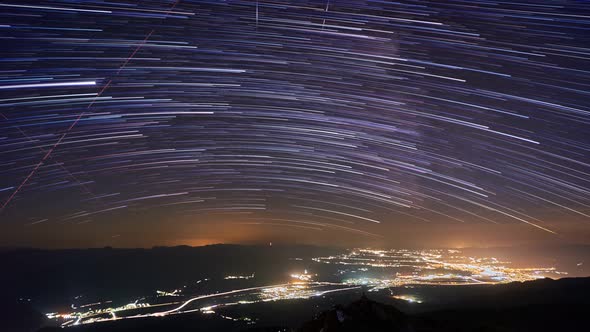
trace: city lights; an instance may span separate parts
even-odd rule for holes
[[[378,292],[382,290],[402,289],[424,285],[433,286],[492,284],[519,282],[567,274],[552,267],[513,267],[511,263],[494,257],[474,257],[463,254],[460,250],[449,249],[413,250],[402,249],[380,250],[357,248],[338,255],[317,257],[306,260],[300,258],[295,261],[310,267],[284,275],[285,283],[274,285],[257,285],[256,273],[227,275],[221,278],[223,282],[231,283],[235,279],[249,282],[253,287],[214,292],[207,294],[194,294],[186,286],[170,291],[157,290],[154,297],[147,296],[139,300],[119,306],[111,306],[112,301],[96,302],[71,306],[74,311],[67,313],[46,313],[47,318],[57,321],[64,327],[113,320],[170,315],[198,311],[204,314],[216,314],[219,308],[238,305],[245,306],[256,303],[311,298],[337,292],[344,292],[363,288],[370,292]],[[390,297],[410,303],[422,303],[423,299],[411,294],[399,294],[392,293]],[[321,267],[326,267],[333,272],[326,274],[313,273],[310,268],[314,267],[313,271],[326,270]],[[212,278],[204,278],[191,283],[197,285]],[[169,299],[178,299],[171,303]]]

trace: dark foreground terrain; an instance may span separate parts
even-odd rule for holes
[[[98,249],[50,251],[29,249],[0,251],[0,258],[7,269],[0,276],[0,331],[53,332],[61,331],[80,332],[135,331],[303,331],[488,331],[590,331],[590,278],[546,279],[497,285],[429,286],[409,286],[373,291],[366,287],[314,297],[216,307],[213,313],[206,314],[197,311],[160,317],[142,317],[60,328],[58,322],[48,320],[44,314],[51,311],[70,312],[74,305],[110,300],[114,303],[125,303],[150,295],[150,302],[159,300],[153,296],[158,289],[169,290],[206,278],[210,281],[198,283],[192,294],[208,294],[234,289],[288,282],[289,273],[309,268],[330,282],[337,282],[335,266],[313,263],[312,257],[331,254],[337,250],[314,247],[257,247],[220,245],[196,248],[186,247],[144,249]],[[251,275],[254,271],[256,277],[252,279],[224,280],[227,275]],[[411,295],[418,300],[411,302],[393,297],[400,295]],[[188,294],[172,300],[181,301],[190,298]],[[75,303],[81,293],[84,297]]]
[[[331,310],[323,312],[314,319],[305,323],[295,331],[304,332],[372,331],[376,332],[395,331],[437,331],[441,332],[478,331],[588,331],[590,327],[588,303],[536,304],[521,306],[498,307],[491,304],[486,308],[472,308],[466,307],[435,311],[412,315],[405,314],[393,306],[373,301],[364,296],[358,300],[344,307],[339,306]],[[589,291],[587,279],[585,291]]]
[[[567,278],[558,280],[549,279],[495,286],[437,286],[432,292],[444,293],[448,296],[457,295],[455,301],[423,307],[414,307],[406,302],[389,299],[377,293],[354,293],[338,299],[326,298],[260,303],[247,309],[256,312],[260,318],[255,325],[241,320],[223,319],[224,314],[240,315],[234,308],[211,315],[196,312],[169,316],[121,320],[67,328],[70,332],[145,331],[241,331],[247,332],[266,331],[332,332],[339,331],[521,331],[590,331],[590,278]],[[13,321],[3,326],[2,331],[36,331],[33,326],[43,320],[41,315],[24,306],[14,310],[8,318],[3,313],[2,322]],[[37,330],[41,332],[63,332],[63,328],[47,326]],[[326,307],[328,300],[333,304],[331,309],[319,311],[311,315],[315,308]],[[305,314],[311,314],[305,320]],[[341,300],[342,304],[335,302]]]

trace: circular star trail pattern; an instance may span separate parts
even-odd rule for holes
[[[587,225],[590,218],[590,93],[590,7],[586,2],[418,1],[62,1],[2,1],[0,28],[2,47],[0,65],[0,218],[5,222],[27,225],[46,224],[92,227],[106,220],[140,213],[192,218],[196,224],[214,216],[245,225],[308,232],[351,232],[372,238],[384,224],[402,227],[408,223],[520,223],[535,231],[559,234],[560,219]]]

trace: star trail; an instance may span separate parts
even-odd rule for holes
[[[137,228],[174,229],[181,218],[195,225],[266,231],[302,237],[313,234],[328,238],[347,233],[364,238],[386,238],[388,233],[414,225],[525,226],[528,232],[561,238],[563,224],[589,230],[590,215],[590,4],[582,1],[307,1],[61,1],[20,1],[0,3],[0,222],[9,228],[57,229],[67,236],[77,237],[79,229],[106,230],[116,237],[118,223]]]

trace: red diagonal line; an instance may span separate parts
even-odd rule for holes
[[[62,164],[52,156],[49,157],[61,168],[61,169],[67,173],[69,177],[70,177],[82,187],[86,193],[95,196],[94,193],[75,176]],[[34,140],[28,135],[18,126],[14,125],[16,126],[12,126],[12,127],[17,129],[29,142],[34,142]],[[9,121],[9,117],[8,119],[4,114],[0,112],[0,116],[4,118],[5,120]],[[48,151],[39,146],[38,148],[41,152],[45,153]]]
[[[130,55],[119,69],[117,72],[117,76],[120,72],[126,65],[134,56],[139,50],[147,41],[154,31],[153,29],[137,47],[131,55]]]
[[[104,91],[110,86],[112,80],[109,80],[107,83],[95,97],[92,101],[88,106],[87,109],[89,109],[95,102],[97,98],[101,96]]]
[[[84,112],[82,112],[68,129],[67,131],[63,133],[59,139],[47,152],[44,156],[17,188],[10,196],[0,208],[1,212],[10,202],[20,190],[29,180],[35,173],[39,168],[51,154],[55,149],[63,140],[69,131],[78,123],[82,116],[83,116]]]

